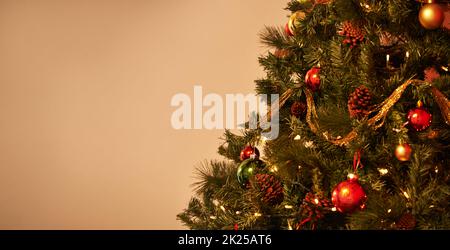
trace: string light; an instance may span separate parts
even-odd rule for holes
[[[406,53],[406,58],[409,58],[410,55],[408,50]]]
[[[301,139],[300,135],[298,135],[293,139],[296,140],[300,140]]]
[[[436,174],[439,173],[439,170],[437,166],[435,168],[435,172]]]
[[[401,132],[402,130],[401,129],[393,128],[393,131],[397,133]]]
[[[389,173],[388,169],[383,168],[379,168],[378,170],[381,175],[385,175]]]
[[[237,214],[235,215],[238,215],[242,213],[239,211],[234,212]]]
[[[449,70],[449,68],[444,66],[441,66],[441,69],[448,72]]]
[[[337,210],[336,207],[333,207],[331,210],[334,212],[338,211]]]
[[[391,211],[393,210],[389,209],[388,208],[387,213],[391,213]]]
[[[405,191],[404,190],[403,194],[407,199],[411,199],[410,198],[409,194]]]
[[[386,56],[386,64],[388,68],[389,66],[390,56],[388,53]]]
[[[348,179],[353,180],[357,179],[357,176],[355,174],[351,173],[350,173],[347,175]]]
[[[214,220],[218,218],[215,216],[210,216],[210,219]]]
[[[314,148],[314,142],[313,141],[309,141],[304,143],[305,148]]]
[[[220,206],[220,208],[224,213],[226,210],[224,206]]]
[[[277,166],[271,166],[270,168],[270,172],[278,172],[278,170]]]
[[[314,200],[315,204],[319,204],[319,201],[316,197]]]
[[[219,206],[219,201],[215,199],[214,201],[213,199],[213,203],[215,206]]]
[[[253,215],[256,217],[261,217],[262,215],[262,214],[257,212]]]
[[[292,209],[294,207],[291,205],[285,205],[285,208],[288,209]]]

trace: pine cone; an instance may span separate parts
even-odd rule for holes
[[[276,49],[274,53],[274,56],[280,59],[284,59],[290,56],[291,54],[291,52],[289,50],[285,49]]]
[[[352,21],[348,20],[350,21],[345,21],[341,24],[341,28],[339,32],[340,35],[345,36],[346,36],[346,39],[344,39],[343,43],[352,45],[351,46],[351,47],[356,46],[358,42],[362,42],[363,41],[365,36],[365,32],[363,28],[363,22],[361,21]]]
[[[430,67],[424,70],[425,80],[426,81],[431,83],[432,82],[438,78],[440,77],[440,75],[438,71],[437,71],[435,67]]]
[[[400,221],[396,222],[396,228],[402,230],[413,230],[416,226],[416,220],[414,216],[410,213],[406,213],[398,220]]]
[[[291,115],[296,116],[298,118],[302,117],[306,115],[307,108],[306,104],[302,102],[297,101],[293,103],[291,107]]]
[[[256,174],[255,177],[256,183],[262,195],[262,201],[268,204],[272,204],[272,205],[281,203],[283,201],[284,195],[283,190],[283,186],[281,182],[278,178],[273,175],[269,174]]]
[[[379,35],[380,45],[385,47],[389,47],[394,45],[398,43],[399,40],[398,37],[395,36],[388,32],[384,31]]]
[[[351,118],[355,118],[360,119],[366,116],[370,113],[371,107],[371,101],[372,97],[370,92],[369,91],[365,86],[361,85],[360,87],[356,88],[356,90],[351,94],[350,94],[348,102],[348,107],[349,113]]]

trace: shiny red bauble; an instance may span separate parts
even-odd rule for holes
[[[252,157],[257,158],[255,159],[259,158],[260,154],[259,150],[256,147],[248,146],[241,151],[240,155],[240,159],[243,161]]]
[[[366,194],[360,184],[358,183],[357,178],[353,178],[346,181],[342,182],[336,186],[332,193],[332,202],[338,211],[345,213],[351,213],[357,210],[365,209],[365,203],[367,199]]]
[[[320,68],[318,67],[313,67],[306,73],[305,80],[306,85],[311,91],[315,92],[319,90],[320,86]]]
[[[431,125],[432,119],[432,115],[419,103],[418,107],[410,110],[408,113],[407,118],[411,127],[415,129],[417,131],[422,131],[426,129]]]
[[[411,160],[412,150],[411,146],[408,143],[398,144],[395,150],[395,155],[398,160],[403,162]]]
[[[289,36],[294,36],[294,34],[289,26],[289,23],[286,23],[285,29],[285,33]]]

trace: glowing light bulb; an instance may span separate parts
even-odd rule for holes
[[[347,176],[349,180],[357,180],[358,178],[358,176],[352,173],[349,173]]]
[[[404,193],[403,191],[403,195],[408,199],[410,199],[410,198],[409,194],[405,191]]]
[[[389,170],[388,172],[388,169],[381,168],[379,169],[378,170],[381,175],[385,175],[388,174]]]

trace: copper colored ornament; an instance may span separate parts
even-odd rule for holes
[[[424,109],[422,104],[419,100],[417,107],[409,111],[407,116],[410,126],[414,128],[417,131],[422,131],[426,129],[431,125],[432,120],[432,116],[425,108]]]
[[[348,180],[343,182],[342,182],[336,186],[332,193],[332,202],[338,211],[342,213],[351,213],[365,208],[365,203],[367,200],[366,194],[360,184],[358,183],[357,178],[352,178]]]
[[[313,67],[306,73],[305,80],[306,85],[311,91],[316,92],[319,90],[321,81],[320,80],[320,67]]]
[[[439,4],[435,3],[428,3],[430,4],[426,4],[420,9],[419,16],[419,20],[422,26],[426,29],[432,30],[441,27],[445,17],[444,12],[442,8]]]
[[[248,146],[241,151],[240,156],[241,161],[243,161],[252,157],[255,158],[259,158],[260,154],[259,150],[256,147]]]
[[[398,160],[403,162],[408,161],[410,160],[412,152],[412,148],[411,147],[408,143],[398,144],[395,150],[395,155]]]

